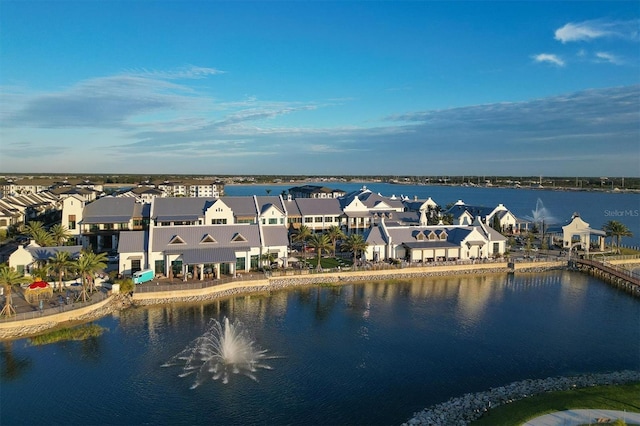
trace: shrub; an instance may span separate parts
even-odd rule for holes
[[[118,285],[119,284],[121,293],[126,293],[133,292],[135,288],[135,284],[131,278],[127,278],[125,279],[117,280]]]

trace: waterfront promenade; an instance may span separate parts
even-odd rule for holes
[[[0,340],[17,338],[40,333],[63,324],[71,324],[93,320],[133,305],[139,306],[177,302],[193,302],[217,299],[242,294],[266,292],[300,286],[328,283],[339,285],[353,282],[398,279],[408,279],[421,277],[455,275],[538,271],[566,267],[566,260],[550,259],[510,264],[505,261],[495,262],[445,262],[428,266],[417,264],[373,266],[353,270],[337,269],[319,272],[314,270],[243,274],[218,280],[201,281],[192,279],[187,281],[154,280],[137,287],[133,295],[112,294],[104,289],[93,294],[90,302],[74,302],[68,305],[58,305],[39,310],[14,295],[17,315],[0,320]]]
[[[254,272],[212,280],[183,280],[157,279],[138,286],[133,294],[127,295],[113,293],[106,287],[99,287],[88,302],[63,301],[64,297],[57,297],[44,305],[42,310],[26,302],[21,295],[15,294],[13,298],[17,314],[7,318],[0,318],[0,340],[18,338],[40,333],[64,324],[74,324],[93,320],[133,305],[139,306],[180,302],[197,302],[235,296],[241,294],[262,293],[294,287],[327,283],[337,285],[353,282],[471,274],[536,272],[567,267],[567,258],[542,257],[537,259],[522,259],[516,262],[496,261],[474,261],[443,262],[424,265],[419,263],[394,265],[384,263],[367,265],[356,269],[335,269],[320,271],[306,269],[302,270],[279,270],[263,273]],[[640,263],[640,258],[615,261],[618,265],[622,263]],[[638,290],[631,293],[637,296]]]

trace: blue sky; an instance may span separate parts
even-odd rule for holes
[[[334,1],[240,2],[192,1],[0,1],[0,172],[113,173],[375,175],[469,175],[640,176],[640,9],[637,2],[578,2]]]

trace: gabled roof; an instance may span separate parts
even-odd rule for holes
[[[298,210],[302,216],[321,216],[319,215],[328,216],[339,216],[343,214],[340,204],[339,199],[329,198],[301,198],[293,200],[297,206]]]
[[[264,213],[269,206],[273,206],[275,208],[280,212],[284,214],[285,209],[283,205],[283,199],[279,196],[255,196],[256,202],[259,208],[261,213]]]
[[[148,231],[122,231],[120,233],[118,245],[118,253],[133,253],[146,252],[148,248]]]
[[[258,212],[256,209],[256,204],[252,196],[232,196],[230,197],[221,197],[220,199],[232,210],[235,217],[253,217],[257,218]],[[273,197],[269,197],[273,201]]]
[[[398,210],[404,210],[404,205],[401,199],[397,198],[383,196],[380,194],[374,193],[370,190],[364,187],[359,190],[354,191],[340,198],[340,203],[343,208],[351,204],[356,197],[362,202],[367,209],[374,209],[378,208]]]
[[[450,214],[455,218],[459,218],[466,210],[474,219],[477,215],[483,218],[494,212],[494,208],[490,207],[478,206],[473,206],[461,204],[455,204],[449,209],[444,213]]]
[[[140,206],[136,207],[136,200],[133,198],[107,197],[102,197],[84,206],[82,223],[123,223],[127,222],[133,218],[137,209],[141,208]]]
[[[445,226],[439,226],[417,227],[413,226],[393,227],[387,227],[387,230],[393,241],[396,244],[416,242],[415,234],[418,232],[422,232],[425,237],[424,242],[429,241],[428,236],[433,230],[438,236],[440,232],[445,231],[447,235],[446,240],[436,240],[436,242],[446,241],[455,245],[459,246],[462,241],[473,231],[473,227],[467,226],[463,227],[447,225]]]
[[[29,246],[25,247],[27,251],[29,251],[35,260],[47,260],[52,257],[58,252],[68,252],[71,258],[75,258],[79,256],[81,251],[83,247],[80,244],[75,246],[61,246],[43,247]]]
[[[152,219],[159,221],[194,221],[200,218],[204,217],[204,211],[218,199],[216,198],[190,197],[162,197],[153,199]]]
[[[263,246],[269,247],[270,246],[288,246],[289,242],[288,237],[288,232],[286,228],[278,226],[279,227],[271,226],[266,226],[262,228],[263,238]]]
[[[221,225],[166,227],[159,227],[153,228],[152,246],[151,251],[156,252],[160,252],[169,250],[176,251],[183,251],[187,249],[195,249],[202,248],[209,245],[200,243],[207,234],[217,241],[216,247],[232,247],[237,249],[245,247],[260,247],[260,238],[258,225],[253,225],[245,224],[243,225]],[[169,244],[176,237],[180,237],[184,244]],[[233,241],[234,237],[238,235],[242,235],[246,241]]]

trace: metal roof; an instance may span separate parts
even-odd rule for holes
[[[78,245],[74,246],[64,246],[42,247],[25,247],[31,254],[34,259],[39,260],[46,260],[54,256],[58,252],[68,252],[71,257],[74,258],[79,256],[82,249],[82,245]]]
[[[182,259],[183,263],[190,264],[226,263],[236,263],[236,249],[227,247],[221,247],[219,248],[197,249],[186,250],[182,252]]]
[[[258,225],[250,224],[238,224],[235,225],[181,226],[153,227],[151,231],[152,235],[151,239],[152,243],[151,251],[156,252],[170,251],[174,250],[184,252],[184,250],[210,247],[213,245],[216,247],[231,247],[235,248],[241,246],[260,247],[260,238]],[[233,241],[234,237],[240,233],[247,241]],[[216,242],[214,243],[202,241],[206,235],[210,235]],[[169,243],[178,237],[185,243],[178,245]]]
[[[84,217],[81,222],[84,224],[96,224],[119,223],[127,223],[133,218],[131,216],[120,215],[122,216],[94,216]]]
[[[119,235],[118,246],[118,253],[131,253],[146,252],[148,243],[148,231],[121,231]]]

